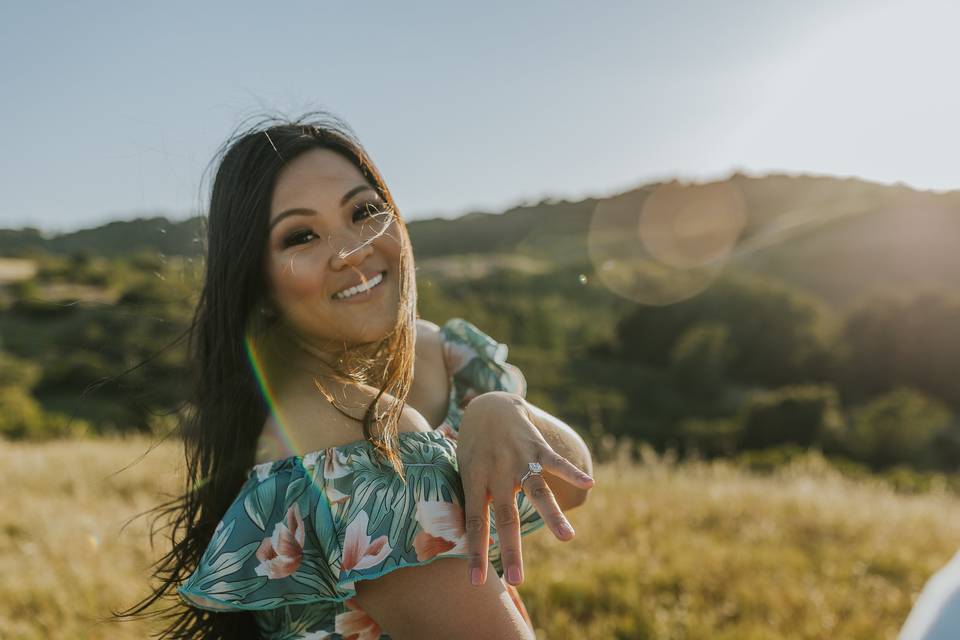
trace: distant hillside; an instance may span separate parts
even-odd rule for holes
[[[107,257],[112,257],[145,251],[162,253],[166,255],[181,255],[192,256],[199,255],[202,250],[201,217],[196,217],[183,221],[171,221],[163,216],[111,222],[97,227],[58,235],[48,238],[37,229],[31,228],[16,230],[0,229],[0,256],[20,256],[36,251],[67,254],[81,252]]]
[[[861,293],[876,286],[936,284],[960,289],[960,192],[936,194],[853,179],[776,175],[755,178],[736,173],[729,181],[741,190],[747,219],[730,259],[730,265],[779,277],[811,291],[842,307]],[[638,217],[648,197],[660,184],[651,184],[605,199],[587,199],[577,202],[547,200],[535,205],[512,208],[499,214],[474,212],[453,220],[431,219],[408,223],[419,266],[427,273],[441,270],[458,278],[487,272],[482,263],[489,260],[491,268],[523,268],[536,271],[576,265],[590,270],[587,236],[597,206],[615,206]],[[19,256],[34,250],[58,253],[83,252],[111,256],[146,250],[171,255],[197,256],[202,251],[202,229],[200,217],[177,223],[158,217],[117,222],[45,239],[36,229],[0,230],[0,256]]]

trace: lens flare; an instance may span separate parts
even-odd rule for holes
[[[667,305],[692,297],[706,288],[719,274],[738,241],[747,220],[744,197],[735,183],[727,181],[707,184],[665,183],[651,190],[637,191],[599,202],[592,216],[587,240],[589,256],[602,283],[617,295],[648,305]]]
[[[290,455],[295,455],[291,452],[300,451],[289,430],[276,401],[274,392],[265,376],[261,356],[257,353],[256,344],[249,330],[245,336],[245,350],[261,394],[277,426],[278,439],[270,444],[270,454],[267,458],[272,460],[281,459]]]

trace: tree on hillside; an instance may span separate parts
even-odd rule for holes
[[[853,400],[861,400],[906,385],[938,398],[960,410],[960,316],[960,296],[946,292],[928,290],[910,293],[885,292],[871,295],[848,312],[841,339],[849,351],[843,371],[843,389]]]
[[[722,324],[699,324],[693,326],[678,339],[670,353],[670,368],[675,384],[685,393],[704,403],[713,404],[721,395],[725,386],[729,366],[736,354],[734,347],[730,344],[728,327]]]
[[[854,410],[847,435],[848,447],[855,458],[865,462],[878,469],[897,464],[907,464],[923,468],[942,468],[955,467],[959,462],[957,436],[960,425],[956,424],[956,418],[945,404],[909,388],[898,388]]]
[[[727,327],[730,346],[735,352],[727,368],[732,379],[745,383],[769,386],[829,380],[832,358],[833,318],[825,304],[782,283],[741,274],[727,274],[704,292],[688,300],[664,307],[641,306],[620,321],[617,330],[621,358],[661,367],[669,367],[673,350],[683,335],[697,323],[714,323]]]
[[[837,392],[833,387],[820,385],[802,385],[755,393],[742,409],[739,418],[740,429],[737,449],[742,451],[764,449],[786,445],[796,445],[804,448],[819,445],[826,439],[833,439],[844,427],[844,421]]]

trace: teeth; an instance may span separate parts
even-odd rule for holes
[[[345,299],[372,288],[381,282],[383,278],[383,273],[381,272],[369,280],[366,286],[362,284],[345,290],[334,295],[334,299]]]

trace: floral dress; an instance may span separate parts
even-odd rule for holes
[[[467,557],[463,490],[456,456],[457,436],[464,408],[477,395],[497,389],[526,395],[526,383],[520,370],[506,362],[508,349],[462,318],[451,318],[441,327],[445,366],[452,379],[447,416],[442,424],[430,432],[399,432],[399,453],[407,473],[406,487],[392,468],[378,462],[374,447],[365,440],[253,466],[239,493],[218,524],[197,568],[178,589],[179,596],[190,606],[212,611],[252,610],[262,638],[270,640],[367,640],[388,639],[374,620],[357,606],[355,582],[374,579],[402,567],[427,564],[441,557]],[[491,512],[488,557],[523,618],[533,627],[516,588],[505,581],[495,523]],[[545,523],[521,490],[516,497],[523,536],[539,528]]]

